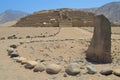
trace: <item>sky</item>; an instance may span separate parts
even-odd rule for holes
[[[88,8],[99,7],[107,3],[112,2],[120,1],[120,0],[1,0],[0,3],[0,13],[6,10],[17,10],[25,12],[30,13],[42,10],[56,9],[59,8],[79,8],[77,9],[82,8]]]

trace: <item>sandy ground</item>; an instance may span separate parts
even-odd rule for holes
[[[16,27],[18,28],[10,27],[1,27],[0,30],[0,39],[1,37],[0,44],[0,80],[119,80],[120,78],[120,77],[114,75],[106,76],[100,75],[99,73],[95,74],[95,75],[84,74],[86,70],[85,69],[81,69],[81,74],[76,76],[71,76],[63,77],[64,73],[65,75],[64,68],[67,64],[68,64],[72,62],[76,62],[80,64],[81,66],[85,68],[87,65],[91,65],[95,66],[98,71],[99,72],[101,69],[108,68],[112,69],[120,67],[120,35],[112,34],[112,49],[113,63],[109,64],[93,64],[85,60],[85,51],[89,45],[90,41],[92,37],[92,32],[90,32],[81,28],[73,27],[75,28],[69,27],[71,28],[66,27],[68,28],[24,28]],[[17,49],[21,56],[25,57],[30,60],[35,60],[40,59],[45,60],[46,65],[47,64],[52,63],[56,63],[62,65],[63,67],[62,71],[58,74],[54,75],[50,75],[45,72],[38,73],[34,73],[32,70],[28,70],[18,63],[17,63],[10,58],[8,57],[6,49],[12,44],[17,44],[19,45]],[[16,39],[9,39],[7,38],[13,35],[14,35],[18,38]],[[19,44],[22,43],[24,44]]]

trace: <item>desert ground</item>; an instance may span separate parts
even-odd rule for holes
[[[85,52],[87,49],[90,43],[93,33],[93,28],[83,27],[36,27],[11,27],[1,26],[0,29],[0,80],[120,80],[120,77],[112,74],[113,75],[106,76],[99,74],[100,70],[105,69],[113,69],[119,68],[120,70],[120,27],[112,27],[112,39],[111,37],[112,45],[112,54],[113,62],[110,64],[96,64],[89,62],[85,59]],[[14,45],[12,44],[17,45],[17,50],[21,56],[26,58],[29,60],[43,60],[40,63],[46,64],[45,65],[54,63],[58,64],[62,66],[62,70],[57,74],[51,75],[47,73],[45,72],[47,71],[39,72],[33,72],[33,70],[25,69],[24,66],[19,63],[15,62],[15,60],[14,60],[8,56],[7,51],[10,45]],[[65,73],[65,67],[70,63],[78,63],[80,66],[80,74],[76,75],[77,76],[72,76]],[[90,65],[96,67],[97,73],[92,75],[86,73],[86,66]]]

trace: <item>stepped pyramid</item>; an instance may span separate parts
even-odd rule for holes
[[[21,19],[14,25],[12,26],[19,27],[60,27],[58,26],[63,27],[78,27],[89,26],[93,26],[94,14],[89,12],[85,12],[77,10],[67,9],[69,8],[64,8],[64,9],[48,10],[47,10],[36,12]]]

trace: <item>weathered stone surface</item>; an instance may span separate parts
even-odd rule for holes
[[[103,69],[105,70],[101,70],[100,73],[103,75],[111,75],[113,71],[109,69]]]
[[[33,71],[36,72],[41,72],[45,70],[45,66],[43,64],[39,64],[35,66]]]
[[[87,51],[85,52],[87,52],[86,57],[88,60],[93,61],[99,63],[110,63],[112,62],[111,55],[111,25],[109,21],[106,17],[102,15],[99,15],[95,17],[94,32],[92,40],[90,45]]]
[[[72,75],[76,75],[80,73],[80,65],[76,63],[72,63],[68,65],[65,70],[67,74]]]
[[[60,72],[61,70],[61,66],[56,64],[49,64],[48,66],[47,64],[46,72],[49,74],[56,74]]]
[[[97,73],[96,69],[92,66],[88,66],[86,67],[87,69],[89,74],[93,74]]]
[[[113,69],[113,74],[119,76],[120,76],[120,69],[115,69],[114,71]]]

